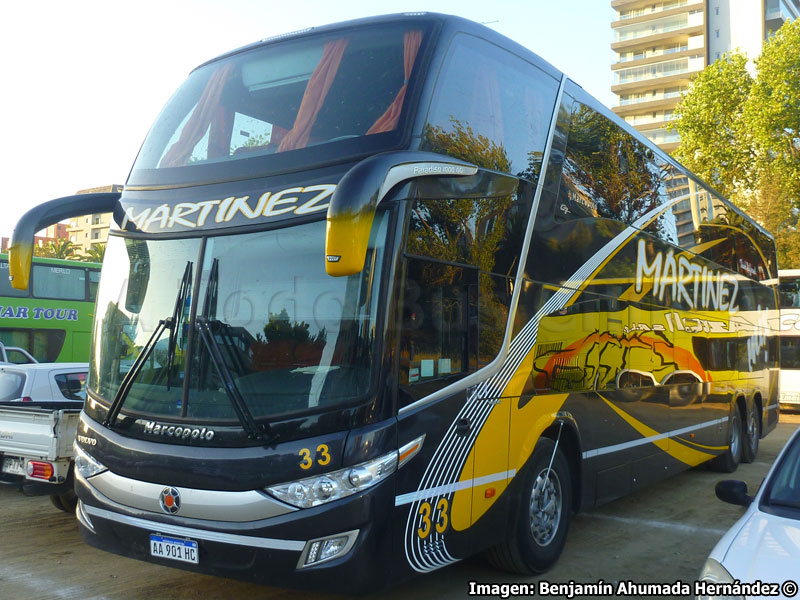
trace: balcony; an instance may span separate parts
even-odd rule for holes
[[[666,11],[684,7],[689,4],[689,0],[673,0],[656,4],[649,4],[643,7],[627,9],[619,11],[619,20],[624,21],[648,15],[657,14]],[[692,3],[696,3],[696,0],[692,0]]]
[[[657,129],[640,130],[643,135],[644,135],[654,143],[659,145],[668,144],[677,144],[680,138],[679,134],[662,128]]]
[[[788,20],[792,20],[800,17],[800,7],[797,6],[797,3],[791,0],[767,0],[765,6],[765,20],[766,24],[769,29],[777,30],[782,24]]]
[[[671,45],[659,47],[654,49],[649,48],[619,53],[619,61],[611,67],[612,69],[621,68],[620,65],[627,63],[643,63],[666,55],[670,55],[682,53],[688,51],[689,47],[687,43],[680,43]]]
[[[676,87],[684,87],[688,85],[692,77],[703,69],[705,65],[705,56],[696,56],[682,59],[627,69],[615,72],[615,81],[610,90],[620,96],[627,93],[635,96],[637,92],[647,92],[654,89]]]
[[[702,56],[693,56],[634,67],[621,69],[614,72],[614,86],[630,83],[662,78],[702,70],[704,61]]]
[[[690,36],[705,34],[704,15],[702,11],[695,11],[691,13],[683,13],[657,19],[646,20],[640,23],[619,27],[616,31],[615,41],[611,43],[611,48],[620,54],[630,51],[663,45],[682,45],[687,44]]]

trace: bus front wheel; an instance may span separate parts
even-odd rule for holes
[[[572,482],[569,464],[561,449],[557,449],[554,441],[543,437],[536,445],[534,451],[523,472],[523,483],[511,533],[505,542],[489,550],[487,556],[492,566],[505,571],[522,574],[543,573],[557,561],[563,549],[571,516],[572,498]]]

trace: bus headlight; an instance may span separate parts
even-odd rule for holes
[[[77,442],[73,442],[74,462],[75,468],[85,479],[108,470],[105,466],[81,449]]]
[[[308,508],[349,496],[362,491],[375,485],[396,471],[399,454],[395,451],[382,457],[361,464],[325,474],[296,481],[276,485],[265,488],[269,494],[282,501],[299,508]]]

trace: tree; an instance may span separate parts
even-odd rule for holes
[[[744,110],[744,118],[752,135],[753,143],[761,156],[759,176],[768,178],[786,194],[792,196],[795,206],[800,205],[800,20],[795,20],[784,24],[764,46],[761,56],[755,61],[758,72]]]
[[[743,116],[745,106],[753,80],[746,68],[747,56],[738,52],[732,52],[710,65],[699,74],[675,111],[675,118],[672,127],[680,133],[681,143],[674,155],[689,168],[725,195],[731,197],[740,189],[747,189],[751,184],[751,166],[754,152]]]
[[[49,258],[66,259],[73,259],[77,258],[77,248],[70,240],[64,239],[57,239],[49,242],[41,248],[37,255]]]
[[[800,19],[785,23],[764,45],[761,56],[755,61],[756,74],[753,78],[746,69],[746,56],[737,52],[728,53],[699,74],[676,109],[672,128],[680,134],[681,142],[675,156],[752,216],[775,235],[780,266],[784,268],[800,268],[800,236],[792,209],[800,208]]]
[[[80,259],[87,262],[91,262],[100,263],[103,261],[106,245],[105,243],[99,243],[97,244],[92,244],[90,248],[80,257]]]

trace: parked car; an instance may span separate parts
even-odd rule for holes
[[[774,584],[777,589],[765,591],[762,587],[761,594],[750,593],[753,589],[733,589],[733,596],[769,595],[777,591],[780,597],[793,597],[797,592],[797,579],[800,572],[800,429],[798,429],[784,447],[754,497],[750,496],[745,482],[732,480],[720,481],[716,487],[716,495],[723,501],[747,507],[747,511],[726,533],[712,551],[700,575],[700,581],[736,585],[737,580],[743,584],[763,585]]]
[[[0,364],[0,402],[61,402],[67,400],[85,400],[85,383],[88,370],[88,363],[34,363],[32,364]]]
[[[76,499],[73,488],[73,446],[81,409],[85,398],[85,385],[88,363],[38,363],[22,365],[0,364],[0,482],[18,486],[27,494],[35,495],[46,494],[57,508],[70,512],[75,509]]]

